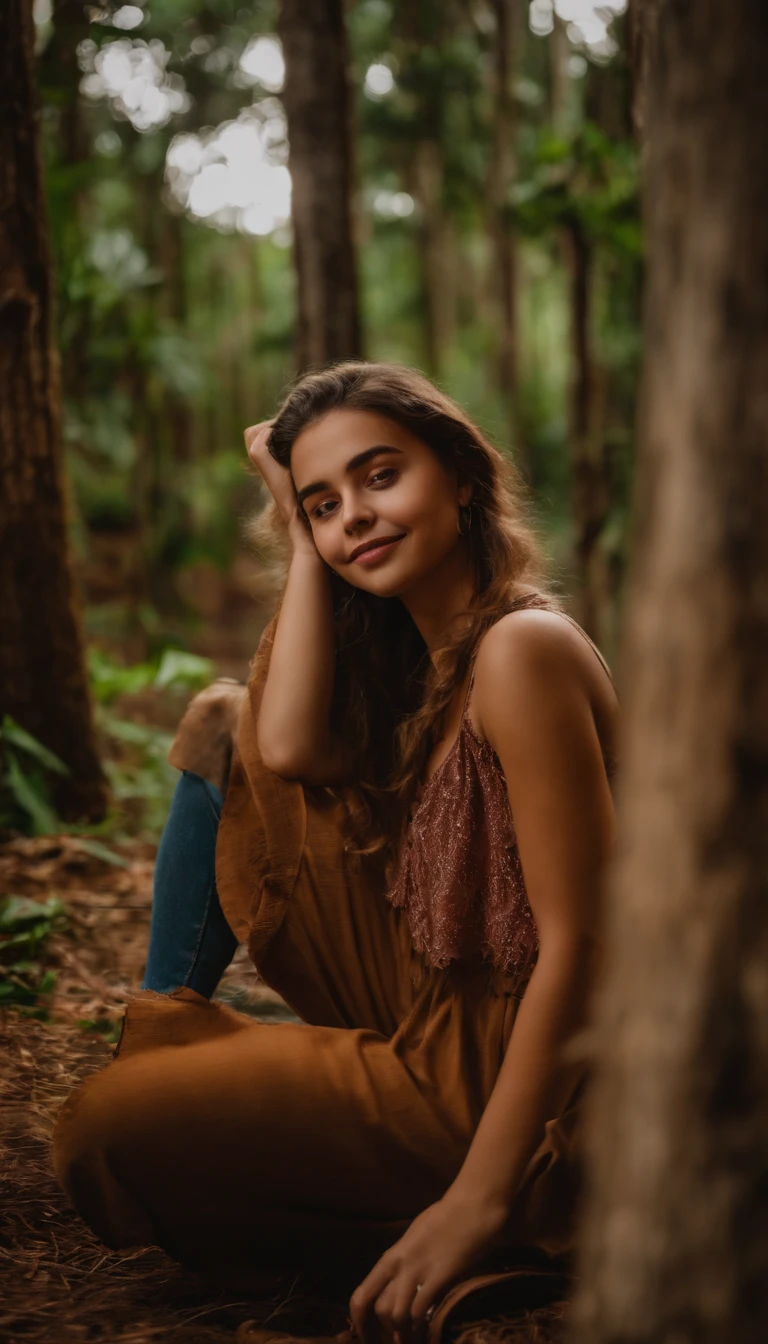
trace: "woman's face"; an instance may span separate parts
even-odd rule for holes
[[[431,449],[399,424],[377,413],[339,408],[303,430],[292,447],[291,470],[297,493],[309,520],[316,546],[323,559],[350,584],[384,597],[400,596],[437,568],[466,541],[457,532],[458,506],[469,502],[471,484],[458,485],[454,474],[445,469]],[[385,544],[371,548],[379,540]]]

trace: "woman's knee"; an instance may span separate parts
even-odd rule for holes
[[[118,1174],[125,1170],[127,1153],[137,1118],[135,1099],[120,1069],[109,1064],[105,1069],[83,1082],[64,1104],[59,1113],[54,1130],[52,1158],[56,1176],[78,1213],[106,1245],[113,1249],[154,1243],[152,1223],[148,1213],[126,1187]]]
[[[214,783],[199,775],[187,770],[183,770],[176,786],[171,811],[181,812],[188,815],[193,824],[198,824],[202,821],[212,824],[214,831],[218,828],[224,800],[223,793]]]

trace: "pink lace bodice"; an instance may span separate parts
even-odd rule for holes
[[[488,741],[479,737],[469,717],[468,708],[474,675],[471,671],[459,732],[451,749],[422,789],[408,827],[395,879],[386,896],[393,905],[406,911],[414,947],[433,967],[444,968],[454,961],[480,955],[496,971],[520,981],[532,967],[538,950],[538,934],[525,886],[503,769],[498,755]],[[610,779],[615,763],[605,760]]]

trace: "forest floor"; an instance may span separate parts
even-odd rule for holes
[[[0,1008],[0,1342],[7,1344],[207,1344],[265,1342],[264,1330],[310,1337],[333,1334],[346,1328],[348,1291],[304,1270],[266,1268],[243,1290],[232,1291],[184,1269],[157,1248],[108,1251],[72,1211],[51,1170],[51,1137],[57,1111],[78,1082],[110,1061],[127,999],[140,985],[147,948],[155,845],[139,838],[110,843],[112,862],[81,837],[69,835],[13,839],[0,846],[0,893],[44,903],[54,897],[61,905],[36,956],[45,972],[55,972],[39,1017],[33,1008]],[[559,1305],[514,1319],[479,1322],[461,1333],[460,1344],[560,1344],[564,1337],[564,1306]],[[217,997],[258,1020],[275,1021],[292,1016],[280,999],[260,981],[242,947],[217,990]]]

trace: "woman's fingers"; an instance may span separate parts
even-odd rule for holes
[[[276,504],[285,522],[289,525],[296,512],[297,505],[295,491],[290,470],[276,461],[269,453],[269,443],[274,421],[266,421],[248,428],[243,432],[249,458],[259,472],[263,482]]]
[[[395,1268],[385,1255],[374,1267],[353,1293],[349,1304],[350,1316],[358,1336],[361,1340],[365,1339],[366,1320],[372,1308],[396,1272]]]
[[[386,1318],[384,1324],[398,1344],[412,1344],[419,1336],[423,1314],[419,1316],[414,1315],[416,1304],[423,1295],[425,1289],[418,1282],[413,1273],[403,1273],[389,1285],[390,1300],[386,1304]],[[379,1302],[375,1309],[379,1314]]]
[[[399,1344],[416,1344],[421,1339],[425,1322],[428,1318],[433,1292],[426,1281],[421,1287],[413,1269],[377,1267],[354,1293],[350,1302],[350,1315],[357,1335],[362,1341],[379,1338]],[[378,1325],[378,1332],[373,1329],[374,1318]]]
[[[260,457],[267,449],[269,434],[274,422],[270,420],[248,427],[244,432],[244,438],[247,452],[252,461],[258,466]]]
[[[435,1303],[442,1294],[443,1288],[439,1281],[431,1282],[426,1276],[423,1284],[412,1298],[409,1309],[411,1327],[415,1340],[423,1337],[425,1325],[434,1313]]]

